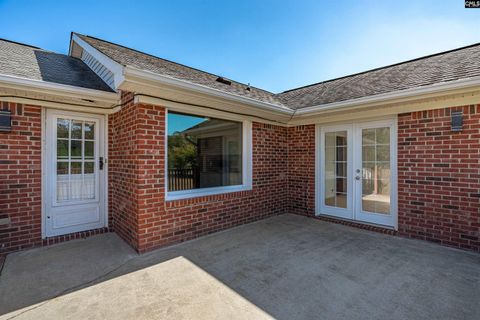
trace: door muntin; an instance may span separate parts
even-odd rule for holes
[[[55,163],[55,180],[56,186],[53,190],[52,201],[53,206],[59,206],[92,202],[98,202],[99,194],[99,170],[98,166],[99,150],[99,119],[87,119],[70,118],[63,116],[54,116],[55,127],[54,134],[56,139],[52,140]]]

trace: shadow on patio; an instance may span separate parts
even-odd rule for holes
[[[138,255],[113,233],[53,246],[17,253],[8,256],[0,281],[0,319],[104,318],[219,319],[313,319],[478,319],[480,315],[480,255],[448,248],[424,242],[389,236],[292,215],[283,215],[142,255]]]

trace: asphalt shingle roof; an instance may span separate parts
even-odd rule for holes
[[[112,92],[112,89],[85,64],[82,60],[69,56],[48,51],[35,47],[0,39],[0,74],[14,76],[34,80],[39,80],[61,84]]]
[[[408,61],[336,79],[326,81],[299,88],[286,91],[275,96],[282,102],[291,108],[296,109],[338,102],[414,88],[468,78],[480,75],[480,43],[469,46]]]
[[[285,108],[297,109],[350,100],[387,93],[480,76],[480,43],[465,47],[351,75],[290,90],[277,94],[228,79],[230,84],[218,82],[219,76],[131,49],[123,46],[85,35],[75,34],[80,38],[121,65],[129,66],[216,89],[229,93],[273,104]],[[3,74],[99,90],[112,91],[82,60],[73,57],[51,52],[34,47],[0,39],[0,74]]]
[[[123,66],[131,66],[143,70],[149,71],[163,75],[220,90],[229,93],[281,106],[283,105],[275,96],[275,94],[252,86],[247,90],[248,85],[228,79],[232,83],[229,85],[216,81],[219,76],[164,59],[160,58],[129,48],[103,40],[89,36],[77,34],[76,35],[102,53]]]

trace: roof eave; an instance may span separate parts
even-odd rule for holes
[[[92,89],[43,81],[23,78],[9,75],[0,74],[0,87],[2,87],[19,90],[24,90],[49,95],[80,99],[88,99],[101,102],[114,104],[118,102],[120,97],[118,93]]]
[[[155,82],[161,84],[176,87],[180,89],[184,89],[199,93],[205,94],[239,103],[245,104],[262,109],[266,111],[277,113],[284,115],[292,115],[294,111],[287,107],[261,101],[251,98],[228,93],[223,91],[183,80],[140,69],[130,66],[126,66],[124,69],[124,76],[126,81],[132,81],[132,79],[138,79]]]
[[[303,116],[316,115],[341,109],[344,110],[350,108],[363,107],[361,106],[377,104],[378,105],[402,99],[414,99],[422,95],[433,94],[446,93],[450,91],[480,87],[480,76],[447,82],[437,83],[431,85],[408,89],[370,96],[343,101],[306,107],[296,110],[294,118],[298,116]]]

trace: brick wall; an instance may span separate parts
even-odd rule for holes
[[[479,251],[480,245],[480,106],[478,105],[401,114],[398,118],[398,209],[399,235],[431,241],[451,246]],[[315,216],[315,162],[314,158],[315,132],[314,125],[290,127],[288,133],[288,212],[302,215]],[[450,114],[451,110],[462,110],[464,114],[464,130],[460,132],[451,132],[450,127]],[[348,224],[354,226],[383,232],[382,228],[374,228],[354,222],[348,222],[322,217],[321,219]]]
[[[432,241],[452,246],[480,251],[480,105],[400,114],[398,118],[398,181],[399,233],[405,236]],[[464,125],[462,132],[451,132],[450,127],[450,113],[454,110],[461,110],[464,114]]]
[[[285,212],[287,179],[286,170],[287,159],[286,128],[253,122],[252,136],[253,144],[253,190],[216,195],[183,200],[165,201],[165,152],[164,148],[165,120],[165,109],[157,106],[130,103],[119,112],[109,117],[110,135],[109,171],[110,179],[110,211],[114,230],[141,252],[158,247],[183,241],[241,224],[254,221],[269,216]],[[128,94],[124,94],[124,100],[128,100]]]
[[[315,125],[306,125],[288,128],[288,212],[292,213],[311,216],[315,215]]]
[[[183,241],[235,226],[251,222],[274,215],[286,213],[286,187],[287,183],[286,166],[287,162],[286,153],[286,128],[267,124],[253,123],[252,131],[253,187],[252,191],[244,191],[204,197],[166,202],[166,216],[167,222],[162,227],[163,231],[159,238],[155,238],[155,241],[146,246],[153,247]]]
[[[125,103],[121,110],[113,114],[108,117],[109,145],[108,152],[109,200],[109,225],[125,240],[130,244],[135,247],[137,246],[138,232],[138,221],[137,217],[138,205],[137,159],[136,154],[137,145],[136,136],[138,111],[132,100],[134,94],[126,93],[122,93],[122,103]]]
[[[172,244],[231,227],[285,212],[314,216],[315,203],[315,125],[310,125],[287,128],[253,122],[253,190],[183,200],[165,201],[165,156],[164,151],[165,109],[158,106],[133,104],[131,93],[123,93],[122,98],[126,105],[118,112],[109,116],[109,189],[110,227],[141,252],[157,247]],[[480,250],[479,234],[480,226],[480,105],[401,114],[398,118],[399,135],[398,144],[399,234],[467,249]],[[0,225],[0,254],[49,243],[41,240],[41,107],[2,102],[2,107],[12,111],[13,127],[11,132],[0,132],[0,219],[8,223]],[[451,110],[462,110],[464,114],[464,131],[450,132],[450,114]]]
[[[5,222],[0,225],[0,253],[4,253],[36,246],[41,244],[41,108],[37,106],[32,106],[13,103],[0,102],[1,109],[9,109],[12,114],[12,132],[0,132],[0,219]]]

